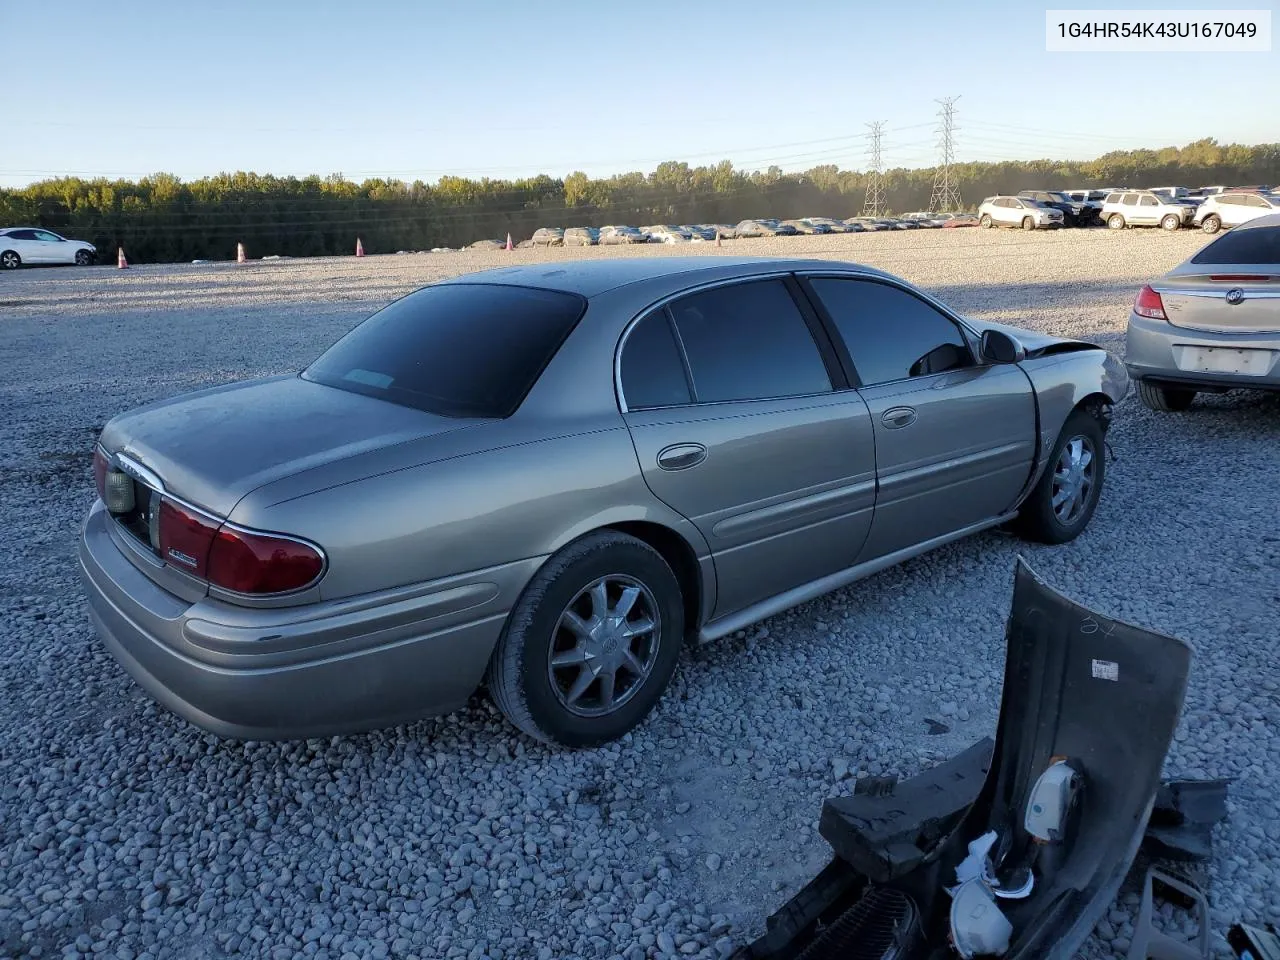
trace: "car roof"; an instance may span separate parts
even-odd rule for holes
[[[655,256],[620,259],[595,259],[505,267],[467,274],[445,280],[440,283],[487,283],[534,287],[564,291],[590,298],[625,285],[667,277],[679,277],[690,285],[698,283],[700,273],[726,279],[776,271],[828,269],[886,276],[884,271],[845,261],[759,257],[699,256],[673,257]]]

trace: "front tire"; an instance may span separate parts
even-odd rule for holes
[[[1169,214],[1164,217],[1161,222],[1161,226],[1168,231],[1175,231],[1179,229],[1181,225],[1181,220],[1177,215]]]
[[[513,725],[537,740],[572,747],[590,747],[617,739],[638,725],[652,710],[673,676],[684,637],[684,606],[680,583],[662,556],[638,538],[604,530],[574,541],[548,560],[528,584],[512,612],[491,659],[486,678],[489,692],[499,710]]]
[[[1113,230],[1119,230],[1124,228],[1126,224],[1123,215],[1117,213],[1110,216],[1107,221],[1108,227]]]
[[[1021,225],[1024,231],[1035,231],[1035,224],[1034,219],[1028,216],[1023,218]]]
[[[1085,410],[1078,409],[1069,416],[1051,453],[1047,467],[1023,505],[1015,524],[1024,539],[1052,545],[1063,544],[1076,538],[1087,526],[1099,501],[1105,478],[1105,457],[1104,430],[1099,420]]]
[[[94,260],[93,254],[86,250],[79,250],[75,256],[75,263],[80,266],[88,266],[93,264]]]
[[[7,250],[0,253],[0,268],[9,270],[16,269],[21,266],[21,257],[14,251]]]
[[[1168,387],[1142,380],[1137,383],[1137,392],[1142,403],[1150,409],[1159,412],[1183,412],[1190,408],[1196,396],[1197,390]]]
[[[988,214],[983,214],[980,219],[979,223],[982,228],[989,229],[994,225],[991,216]]]
[[[1216,215],[1211,214],[1205,218],[1202,224],[1202,229],[1205,234],[1214,234],[1221,229],[1221,219]]]

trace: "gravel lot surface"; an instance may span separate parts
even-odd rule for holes
[[[73,555],[78,525],[93,496],[88,451],[109,416],[146,401],[232,379],[296,370],[381,303],[433,279],[492,265],[576,257],[668,255],[672,248],[575,250],[429,254],[191,266],[33,270],[0,276],[0,476],[3,694],[0,711],[0,955],[146,957],[512,958],[721,957],[762,930],[764,919],[827,862],[828,849],[815,830],[821,801],[865,774],[912,774],[994,730],[1003,665],[1003,631],[1019,552],[1054,586],[1103,612],[1187,639],[1197,651],[1188,703],[1167,765],[1170,775],[1234,777],[1229,822],[1218,834],[1211,872],[1216,950],[1229,923],[1280,918],[1280,676],[1276,656],[1280,571],[1280,397],[1234,393],[1200,400],[1187,415],[1153,415],[1128,398],[1110,436],[1117,458],[1090,530],[1065,548],[1034,547],[994,532],[939,550],[687,656],[661,708],[625,742],[589,752],[557,752],[518,738],[480,696],[459,714],[365,736],[287,744],[221,742],[153,706],[107,654],[88,626]],[[1136,287],[1186,257],[1206,239],[1197,233],[1074,231],[1043,235],[965,230],[735,241],[723,253],[816,255],[883,266],[971,313],[1123,347],[1123,327]],[[1124,957],[1137,893],[1123,894],[1083,955]]]

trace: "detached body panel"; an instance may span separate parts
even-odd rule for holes
[[[770,920],[770,934],[738,953],[738,960],[836,957],[823,939],[845,913],[887,888],[908,896],[920,921],[916,927],[900,925],[892,950],[874,956],[924,960],[952,942],[965,942],[952,928],[952,891],[971,842],[995,832],[988,865],[997,876],[1034,875],[1029,892],[1010,893],[993,884],[996,905],[1013,930],[1003,956],[1017,960],[1070,960],[1109,908],[1141,845],[1160,786],[1160,772],[1182,708],[1191,660],[1190,648],[1181,641],[1111,619],[1055,593],[1020,561],[1008,627],[1004,692],[995,742],[982,741],[954,759],[880,794],[835,798],[824,803],[820,830],[838,854],[834,864]],[[1044,792],[1035,789],[1043,774],[1063,761],[1078,773],[1080,785],[1050,842],[1039,841],[1027,831],[1029,806],[1043,801]]]

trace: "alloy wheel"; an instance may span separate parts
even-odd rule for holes
[[[1091,439],[1082,435],[1076,435],[1065,444],[1054,467],[1051,495],[1052,508],[1057,519],[1064,526],[1070,526],[1076,522],[1087,508],[1094,487],[1096,474],[1095,459],[1096,454]]]
[[[567,711],[581,717],[600,717],[614,712],[631,699],[647,681],[657,659],[661,629],[659,607],[649,588],[632,577],[616,574],[600,578],[578,592],[559,617],[552,634],[548,662],[548,676],[554,696]]]

